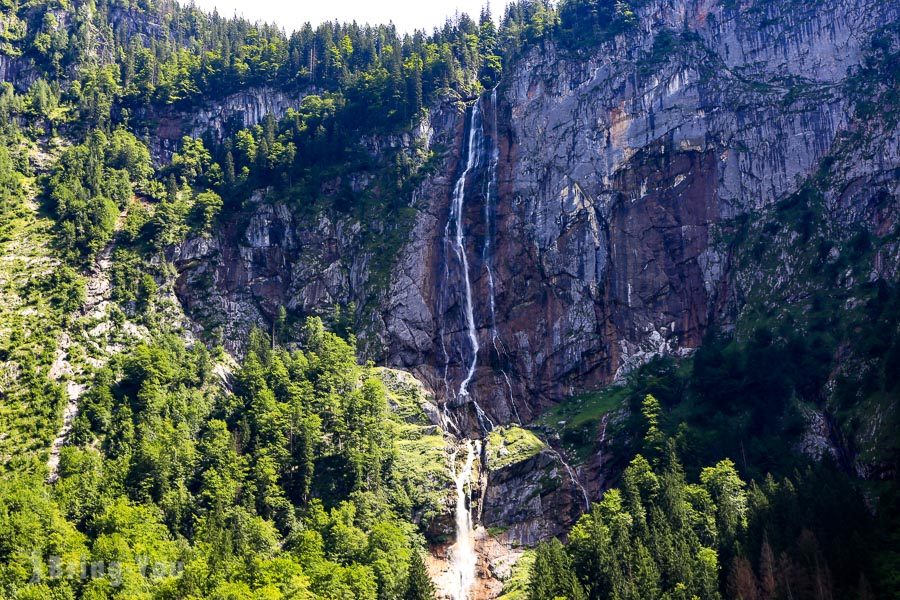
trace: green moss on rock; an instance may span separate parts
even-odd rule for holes
[[[447,494],[453,483],[449,475],[446,452],[447,446],[443,430],[431,422],[426,411],[431,399],[421,382],[407,372],[384,368],[376,368],[375,373],[385,385],[394,444],[394,475],[393,496],[399,505],[406,505],[423,520],[429,520],[444,512]]]
[[[488,464],[490,469],[497,470],[525,461],[535,456],[544,448],[545,444],[531,431],[518,427],[513,426],[496,429],[488,435]]]

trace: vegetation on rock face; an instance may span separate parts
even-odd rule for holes
[[[57,380],[63,373],[53,374],[59,332],[72,321],[70,314],[81,306],[85,293],[84,279],[78,271],[59,259],[53,251],[53,221],[41,212],[35,199],[36,189],[32,162],[37,150],[27,138],[13,129],[5,129],[0,132],[0,261],[0,471],[28,468],[35,453],[43,452],[49,444],[65,397],[64,388]]]
[[[281,309],[269,334],[254,331],[239,365],[187,336],[174,309],[171,249],[191,237],[201,241],[251,210],[249,198],[263,187],[301,219],[328,213],[355,220],[372,261],[369,285],[383,287],[411,221],[410,192],[435,165],[435,152],[410,134],[438,101],[468,98],[498,84],[508,63],[537,45],[553,43],[573,56],[633,31],[639,0],[521,0],[509,5],[498,27],[487,11],[477,20],[464,16],[428,34],[399,35],[393,27],[329,23],[292,33],[161,1],[0,2],[0,58],[10,78],[0,89],[0,596],[11,598],[344,598],[425,600],[434,596],[423,556],[426,535],[436,535],[450,488],[444,433],[429,417],[431,399],[411,376],[357,363],[352,314],[334,317],[330,332],[320,320]],[[740,280],[746,303],[733,328],[713,329],[692,358],[655,360],[632,373],[624,385],[583,395],[548,411],[531,428],[501,427],[487,435],[487,469],[501,469],[530,460],[545,447],[538,434],[558,436],[562,451],[583,465],[596,452],[600,425],[607,427],[605,465],[617,482],[561,543],[553,541],[525,554],[507,584],[506,599],[665,598],[865,598],[897,595],[899,569],[896,476],[900,382],[900,289],[874,274],[882,248],[898,242],[896,231],[877,238],[860,223],[827,215],[826,197],[843,178],[833,170],[841,157],[832,155],[804,188],[766,214],[720,224],[737,266],[757,276]],[[304,97],[295,108],[251,126],[226,122],[218,135],[182,138],[164,166],[152,163],[150,147],[161,121],[237,93],[266,87]],[[876,34],[870,59],[850,80],[861,118],[884,110],[888,126],[897,120],[896,30]],[[866,448],[846,448],[846,439],[817,439],[826,464],[811,466],[799,451],[809,410],[828,418],[848,438],[866,440]],[[71,401],[80,405],[60,454],[57,483],[48,486],[46,456]],[[676,51],[689,34],[662,31],[642,59],[646,68]],[[873,479],[862,489],[844,473],[861,463]],[[839,146],[847,154],[866,147],[864,129]],[[374,152],[364,139],[374,134],[386,144]]]
[[[520,427],[510,426],[492,430],[487,437],[487,456],[489,469],[498,470],[527,460],[538,454],[545,446],[543,442],[530,431]]]
[[[120,211],[126,208],[134,193],[134,188],[149,185],[148,177],[152,172],[149,151],[132,134],[122,129],[117,129],[109,138],[100,130],[93,130],[85,143],[67,149],[58,159],[48,186],[51,203],[60,231],[61,246],[83,256],[93,256],[111,240]]]
[[[377,367],[374,372],[385,385],[389,419],[385,425],[388,429],[388,436],[397,451],[392,458],[392,478],[395,483],[392,493],[392,502],[408,510],[424,523],[440,517],[443,510],[447,491],[453,485],[447,469],[446,442],[443,431],[432,423],[423,407],[431,400],[420,383],[407,373]]]
[[[581,463],[597,451],[598,433],[602,426],[604,419],[608,419],[619,411],[626,403],[628,396],[635,393],[630,387],[618,386],[609,386],[600,391],[582,394],[572,397],[544,412],[533,424],[533,428],[559,438],[563,450],[577,462]],[[632,381],[640,381],[642,377],[634,377]]]

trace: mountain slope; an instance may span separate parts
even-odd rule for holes
[[[462,17],[429,35],[398,36],[392,27],[328,24],[292,33],[163,3],[88,2],[4,5],[0,51],[3,201],[3,394],[0,411],[0,584],[9,597],[358,597],[428,597],[426,563],[442,597],[471,598],[510,597],[819,597],[894,593],[900,298],[898,74],[900,3],[860,0],[768,2],[761,0],[516,2],[499,21]],[[85,559],[125,571],[80,578],[59,573]],[[569,546],[541,541],[571,536]],[[798,506],[817,500],[802,519]]]

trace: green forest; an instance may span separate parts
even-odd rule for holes
[[[412,514],[436,510],[395,446],[385,442],[401,438],[402,421],[387,418],[386,390],[371,367],[357,365],[354,345],[325,330],[315,318],[305,324],[305,351],[272,350],[268,337],[255,334],[241,368],[235,373],[233,393],[225,393],[212,369],[213,359],[201,344],[187,350],[180,339],[170,336],[138,346],[97,373],[61,457],[58,483],[50,490],[39,474],[6,473],[0,493],[4,594],[25,598],[424,598],[433,592],[423,582],[422,535],[410,522]]]
[[[436,532],[453,482],[447,472],[444,433],[431,422],[419,389],[397,384],[396,374],[359,359],[354,321],[336,310],[332,319],[281,311],[266,330],[254,329],[239,360],[229,357],[218,340],[187,339],[175,315],[168,250],[192,236],[203,238],[240,217],[255,190],[266,188],[300,216],[330,211],[359,219],[383,279],[410,227],[409,194],[435,165],[435,149],[376,160],[358,141],[363,134],[408,132],[445,98],[470,101],[498,85],[511,62],[551,45],[567,57],[579,57],[637,27],[635,11],[645,0],[516,0],[500,15],[461,16],[429,32],[399,33],[393,26],[326,23],[287,34],[278,27],[208,13],[167,0],[0,0],[0,60],[28,66],[16,85],[4,80],[0,89],[0,415],[0,597],[13,599],[424,600],[437,597],[428,572],[429,548],[449,540]],[[760,310],[737,331],[712,331],[693,357],[651,361],[618,386],[552,409],[529,427],[537,435],[556,434],[572,457],[589,454],[599,414],[616,415],[613,484],[567,534],[527,550],[503,589],[506,600],[819,600],[900,598],[900,496],[890,472],[864,482],[839,455],[815,463],[793,451],[801,426],[800,406],[817,402],[846,338],[861,338],[858,369],[837,379],[838,424],[850,432],[864,428],[857,410],[900,395],[900,288],[863,280],[861,265],[873,259],[871,240],[859,232],[849,239],[850,259],[832,269],[859,274],[859,301],[846,316],[834,318],[839,300],[822,293],[803,316]],[[239,92],[269,86],[304,98],[297,108],[249,127],[232,122],[220,136],[184,137],[165,162],[152,159],[152,121],[168,111],[185,111]],[[728,234],[755,242],[762,262],[766,243],[780,229],[803,229],[824,256],[812,188],[780,205],[764,230],[739,221]],[[357,169],[371,173],[379,193],[318,193],[323,183]],[[47,460],[74,388],[79,403],[50,484]],[[898,457],[897,415],[890,415],[876,450],[891,465]],[[93,268],[108,259],[110,302],[95,299]],[[678,51],[677,32],[647,52],[660,56]],[[557,431],[557,412],[572,409],[568,425]]]

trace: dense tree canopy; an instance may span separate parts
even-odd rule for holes
[[[324,329],[320,320],[312,319],[306,323],[304,349],[291,352],[272,346],[269,338],[254,332],[249,353],[234,377],[234,394],[224,391],[212,370],[213,359],[201,344],[188,349],[176,337],[167,337],[120,356],[98,375],[74,426],[72,445],[65,448],[60,465],[60,480],[52,490],[30,476],[0,478],[0,585],[8,598],[75,593],[84,598],[123,598],[148,593],[154,596],[192,598],[315,598],[344,599],[430,598],[434,596],[420,555],[422,542],[405,507],[392,504],[394,476],[383,385],[368,367],[358,366],[353,345]],[[71,575],[86,558],[107,570],[85,579]]]
[[[793,598],[871,597],[870,576],[879,575],[872,548],[879,536],[875,522],[848,481],[826,468],[804,471],[778,481],[770,475],[760,482],[745,483],[733,462],[727,459],[702,469],[696,483],[688,482],[671,439],[663,439],[655,424],[657,400],[649,395],[645,400],[646,439],[652,449],[662,442],[664,450],[651,463],[639,453],[624,471],[619,488],[609,490],[572,529],[566,548],[556,541],[539,545],[530,576],[529,596],[530,600],[579,599],[713,599],[717,598],[765,600]]]

